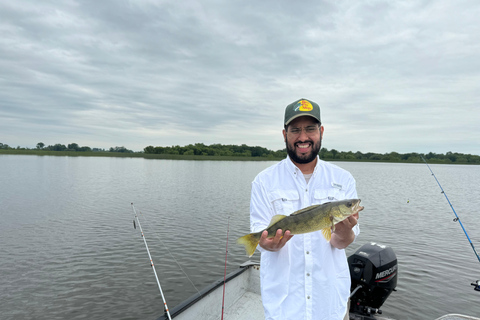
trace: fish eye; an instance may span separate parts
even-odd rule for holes
[[[352,206],[352,202],[350,200],[346,205],[348,206],[346,207],[351,207]]]

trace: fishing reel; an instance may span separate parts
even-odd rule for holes
[[[475,281],[477,282],[471,283],[472,286],[474,286],[474,290],[476,291],[480,291],[480,280]]]

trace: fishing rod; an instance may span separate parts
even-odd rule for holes
[[[141,233],[150,261],[151,266],[153,270],[158,286],[162,299],[164,303],[164,307],[167,314],[169,320],[171,320],[171,317],[169,311],[163,292],[157,275],[149,249],[143,231],[134,206],[133,203],[131,203],[134,214],[135,212],[135,217],[133,222],[135,230],[136,228],[135,220],[136,220],[140,229]]]
[[[469,236],[460,219],[455,210],[448,197],[440,183],[430,167],[427,162],[423,155],[420,155],[422,159],[425,163],[429,169],[432,175],[435,179],[437,183],[441,190],[441,193],[444,195],[452,210],[455,215],[454,222],[459,222],[460,225],[476,256],[479,262],[480,262],[480,257],[477,252]],[[471,283],[476,291],[480,291],[480,280],[475,281],[477,282]]]
[[[226,248],[225,262],[224,279],[223,290],[222,307],[222,311],[221,320],[223,320],[224,314],[224,305],[225,295],[226,277],[227,263],[228,247],[228,243],[229,225],[229,221],[230,217],[228,217],[227,224],[227,229]]]

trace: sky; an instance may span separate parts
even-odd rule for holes
[[[181,146],[197,143],[244,144],[276,150],[285,148],[282,132],[285,106],[301,98],[307,98],[320,104],[324,133],[322,147],[342,151],[418,153],[437,153],[456,152],[480,155],[480,2],[475,0],[395,1],[257,1],[239,0],[219,1],[87,0],[31,1],[0,1],[0,142],[15,147],[35,148],[40,141],[46,145],[75,143],[93,148],[125,147],[138,152],[147,146]]]

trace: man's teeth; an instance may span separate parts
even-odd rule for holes
[[[297,144],[297,147],[300,148],[308,148],[310,144],[306,143],[308,144]]]

